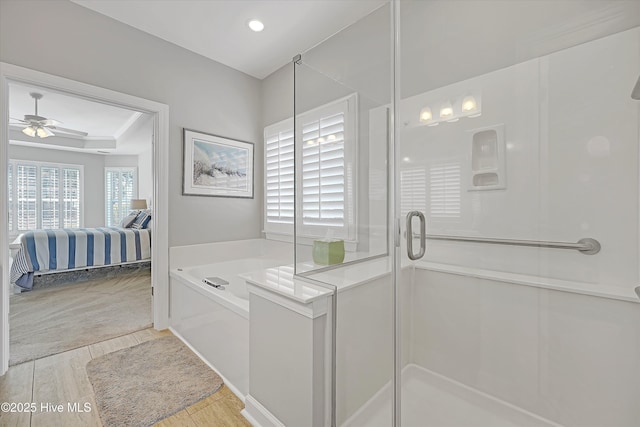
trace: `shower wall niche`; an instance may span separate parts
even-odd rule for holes
[[[505,159],[504,125],[498,125],[496,126],[471,130],[471,148],[470,165],[471,179],[469,185],[469,190],[493,190],[506,188]]]

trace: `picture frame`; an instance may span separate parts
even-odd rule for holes
[[[183,128],[183,195],[223,197],[244,198],[254,198],[254,178],[253,174],[254,156],[254,144],[252,143],[197,131]]]

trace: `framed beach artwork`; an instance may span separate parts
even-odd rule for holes
[[[253,175],[254,145],[250,143],[195,131],[184,128],[184,158],[183,195],[253,198]]]

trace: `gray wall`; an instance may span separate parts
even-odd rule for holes
[[[44,149],[32,147],[9,145],[9,159],[26,160],[44,162],[84,165],[84,227],[99,227],[105,225],[104,204],[105,195],[104,192],[104,175],[105,157],[101,155],[80,153],[60,150]]]
[[[6,62],[167,104],[169,108],[170,139],[169,170],[157,172],[169,174],[169,246],[260,237],[261,233],[262,189],[262,142],[260,81],[254,78],[68,1],[49,0],[45,1],[0,1],[0,60]],[[242,199],[182,196],[182,131],[183,127],[256,143],[254,173],[257,182],[254,199]]]
[[[153,129],[153,116],[146,114],[142,116],[118,138],[118,146],[129,152],[135,151],[136,155],[126,157],[133,157],[130,166],[137,167],[137,177],[138,193],[137,198],[142,199],[146,199],[149,207],[153,206],[152,200],[153,196]],[[107,156],[106,163],[110,158],[115,156]]]
[[[150,208],[153,208],[153,177],[152,146],[150,145],[148,149],[138,155],[138,197],[142,199],[146,199]]]
[[[278,70],[262,80],[262,128],[267,126],[292,117],[294,113],[294,109],[293,96],[294,96],[293,83],[294,73],[292,64],[287,64]]]

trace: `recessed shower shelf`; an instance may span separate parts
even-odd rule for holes
[[[506,189],[504,141],[504,125],[497,125],[495,126],[472,130],[471,143],[471,159],[470,163],[471,173],[471,180],[469,190],[485,190]]]

